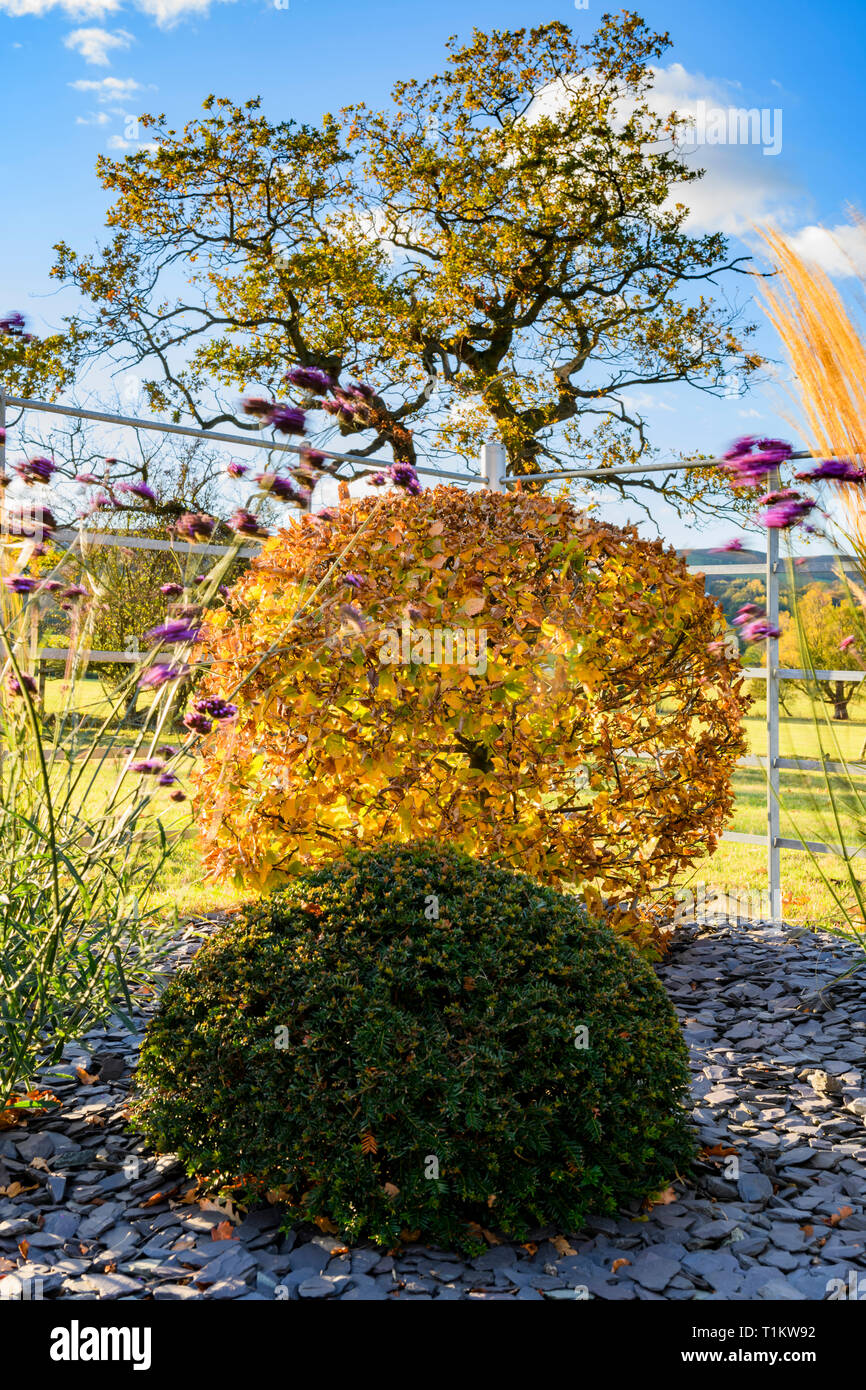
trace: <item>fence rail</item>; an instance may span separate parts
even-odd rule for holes
[[[738,759],[738,766],[763,769],[767,782],[767,832],[761,835],[726,830],[721,837],[725,841],[765,847],[767,855],[771,918],[782,920],[781,849],[851,856],[862,853],[866,846],[847,846],[785,838],[780,833],[780,770],[823,771],[866,777],[866,764],[780,757],[780,682],[787,679],[858,682],[866,680],[866,672],[779,668],[777,639],[767,640],[767,667],[743,667],[746,678],[766,681],[766,755]],[[304,446],[259,437],[254,432],[234,434],[92,410],[31,399],[6,396],[0,390],[0,470],[5,470],[6,408],[84,419],[104,424],[208,440],[213,443],[292,454],[302,454]],[[762,576],[765,582],[767,618],[772,627],[778,627],[780,562],[778,530],[768,528],[765,563],[690,565],[687,570],[710,577]],[[482,447],[479,474],[456,472],[420,465],[417,473],[501,492],[518,479],[506,477],[506,456],[503,446],[494,440]],[[571,481],[656,472],[669,472],[718,466],[722,459],[706,458],[628,466],[614,470],[594,468],[533,474],[533,482]],[[184,553],[225,554],[229,547],[87,532],[87,545],[121,546],[132,549],[176,551],[180,545]],[[319,449],[326,458],[375,470],[388,468],[391,462],[362,455]],[[89,662],[134,664],[139,658],[138,652],[92,651],[81,655]],[[72,653],[66,647],[34,647],[32,657],[39,661],[65,659]],[[856,569],[855,561],[820,556],[810,569]],[[72,545],[82,534],[72,527],[57,531],[57,538]],[[256,546],[246,546],[238,553],[246,557],[257,554]],[[777,470],[771,476],[770,491],[780,487]],[[793,459],[811,459],[810,452],[795,452]]]

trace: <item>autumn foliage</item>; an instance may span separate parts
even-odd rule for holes
[[[579,886],[591,907],[602,897],[625,913],[657,897],[689,861],[711,852],[732,805],[730,773],[743,749],[741,675],[711,646],[722,624],[719,609],[671,550],[577,513],[569,501],[528,494],[491,494],[439,487],[415,497],[389,494],[344,502],[330,520],[308,515],[270,541],[208,626],[205,645],[213,662],[208,688],[228,696],[242,677],[238,718],[206,740],[197,803],[209,874],[234,875],[262,890],[337,850],[397,839],[436,838],[549,884]],[[449,643],[466,645],[469,659],[445,665]]]

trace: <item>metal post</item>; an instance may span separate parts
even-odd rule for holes
[[[481,472],[487,486],[490,491],[500,492],[505,490],[504,485],[507,461],[504,446],[498,441],[483,444],[481,454]]]
[[[779,647],[777,638],[770,637],[767,641],[766,718],[767,756],[767,852],[770,916],[773,923],[782,923],[780,850],[779,761],[780,752],[779,699]],[[767,527],[766,592],[766,612],[769,625],[773,628],[778,628],[779,611],[779,533],[777,528]],[[778,468],[771,473],[770,490],[777,490],[780,485]]]

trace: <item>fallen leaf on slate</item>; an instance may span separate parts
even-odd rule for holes
[[[18,1181],[15,1181],[5,1189],[4,1195],[10,1198],[17,1197],[23,1193],[35,1191],[37,1190],[38,1185],[33,1185],[26,1187]]]
[[[112,1261],[104,1266],[103,1272],[107,1274],[111,1274],[116,1273],[117,1267],[116,1262]]]
[[[18,1242],[18,1249],[22,1257],[26,1260],[27,1258],[29,1247],[29,1242],[25,1239]]]
[[[4,1273],[17,1268],[16,1263],[15,1262],[4,1257],[0,1257],[0,1272]]]
[[[324,1234],[337,1234],[339,1229],[337,1225],[331,1220],[324,1216],[319,1216],[314,1218],[314,1222]]]
[[[619,1268],[630,1265],[632,1263],[627,1259],[623,1258],[619,1258],[614,1260],[611,1267],[611,1272],[616,1273]]]
[[[825,1223],[831,1226],[835,1226],[853,1214],[853,1208],[849,1206],[842,1206],[839,1211],[826,1218]]]
[[[40,1171],[51,1172],[46,1161],[43,1157],[37,1156],[31,1160],[28,1166],[32,1169]]]
[[[234,1235],[234,1229],[231,1222],[227,1220],[220,1223],[214,1227],[211,1233],[211,1239],[216,1241],[233,1239]]]
[[[566,1238],[560,1235],[551,1238],[551,1242],[559,1254],[563,1256],[573,1256],[577,1255],[577,1250],[571,1246]]]
[[[800,1227],[801,1230],[807,1237],[811,1237],[814,1233],[814,1229],[811,1224],[807,1224]]]
[[[97,1114],[93,1114],[85,1119],[85,1124],[96,1127],[104,1127],[106,1123],[106,1117]]]
[[[81,1084],[86,1085],[93,1085],[98,1079],[98,1073],[89,1073],[83,1066],[75,1067],[75,1074]]]
[[[521,1247],[527,1250],[530,1255],[534,1255],[537,1251],[538,1247],[536,1243],[532,1242],[527,1242]]]

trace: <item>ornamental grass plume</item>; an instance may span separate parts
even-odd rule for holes
[[[805,261],[779,231],[771,229],[761,233],[775,264],[776,276],[762,287],[766,311],[788,352],[796,383],[796,399],[806,420],[811,452],[825,462],[797,477],[831,485],[838,500],[839,521],[834,545],[839,558],[850,563],[841,572],[860,623],[841,646],[863,650],[866,622],[866,506],[862,484],[866,454],[866,340],[849,313],[841,295],[821,268]],[[815,809],[827,820],[826,840],[842,847],[843,878],[835,868],[828,874],[821,859],[803,842],[838,911],[838,917],[815,924],[854,935],[866,950],[866,890],[861,884],[852,857],[866,841],[866,798],[862,782],[847,771],[833,775],[823,766],[824,787],[815,799]],[[813,675],[808,682],[812,716],[822,761],[832,759],[846,768],[846,756],[818,681]],[[808,642],[796,584],[792,584],[793,606],[802,666],[812,674],[820,664]],[[796,820],[787,812],[802,841]],[[852,837],[850,822],[854,821],[857,833]]]

